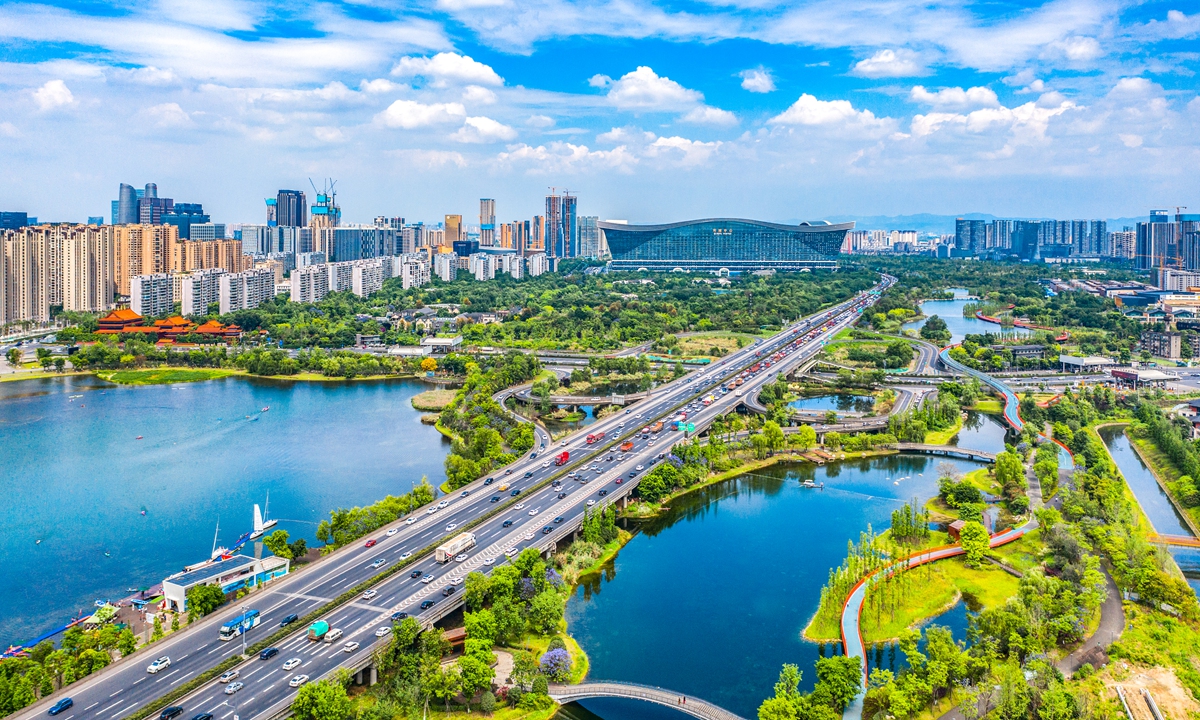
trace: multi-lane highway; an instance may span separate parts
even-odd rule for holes
[[[174,703],[184,707],[184,720],[203,712],[223,720],[238,712],[240,720],[267,719],[286,707],[295,693],[288,680],[303,673],[314,681],[341,666],[360,664],[396,613],[408,613],[429,625],[459,605],[463,579],[471,571],[485,571],[528,546],[542,550],[577,529],[586,507],[598,507],[628,493],[640,479],[685,433],[667,430],[657,433],[639,432],[657,419],[669,419],[685,408],[698,430],[758,392],[760,386],[819,351],[825,340],[853,322],[877,295],[868,292],[793,325],[773,337],[739,350],[700,372],[661,387],[640,403],[553,445],[539,432],[539,447],[509,467],[477,481],[240,601],[197,625],[184,629],[24,710],[21,717],[39,717],[52,703],[69,694],[75,705],[58,716],[62,720],[118,720],[148,707],[156,709],[165,695],[242,651],[241,638],[226,642],[217,639],[220,626],[249,607],[259,611],[262,624],[248,633],[247,646],[267,638],[288,615],[305,616],[401,563],[405,568],[372,584],[370,597],[361,597],[330,610],[322,619],[343,632],[337,643],[309,642],[303,626],[276,644],[279,654],[264,662],[252,657],[239,665],[241,690],[227,695],[228,685],[211,680]],[[428,548],[466,529],[475,534],[478,542],[461,562],[436,563]],[[152,675],[146,671],[150,661],[162,656],[170,657],[171,666]],[[570,461],[560,468],[552,459],[562,451],[570,452]],[[736,375],[744,384],[728,393],[721,390]],[[621,440],[632,440],[634,449],[622,454],[616,447]],[[605,439],[589,445],[585,436],[604,431]],[[283,671],[284,662],[298,658],[298,666]],[[343,651],[346,642],[359,642],[357,650]],[[894,282],[886,276],[876,292]],[[715,396],[706,407],[700,399]]]

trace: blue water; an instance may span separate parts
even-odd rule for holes
[[[444,479],[443,462],[448,446],[434,427],[422,425],[409,400],[425,386],[411,381],[372,381],[353,383],[302,383],[230,378],[208,382],[121,388],[88,376],[0,383],[0,467],[4,467],[5,521],[0,527],[0,553],[5,567],[0,576],[0,644],[21,641],[62,623],[98,598],[126,598],[126,587],[153,585],[185,564],[207,559],[219,515],[223,545],[252,528],[252,504],[264,504],[270,491],[270,513],[284,530],[313,542],[316,525],[332,508],[368,504],[386,495],[406,492],[426,474],[435,485]]]
[[[1006,427],[996,416],[975,411],[968,411],[963,427],[955,437],[950,444],[957,447],[973,449],[991,453],[997,453],[1005,451]]]
[[[893,456],[817,467],[810,465],[764,469],[676,500],[667,515],[643,527],[604,572],[579,588],[566,606],[569,629],[591,657],[591,678],[646,683],[698,695],[746,718],[755,718],[758,703],[769,695],[783,663],[798,663],[804,671],[804,686],[811,687],[818,646],[800,638],[815,609],[828,572],[845,558],[847,543],[870,525],[880,531],[890,524],[890,513],[915,496],[922,501],[937,492],[936,468],[947,461],[963,472],[979,466],[974,463],[922,456]],[[587,709],[609,720],[654,720],[672,712],[629,701],[586,701]],[[966,623],[950,611],[945,620],[964,634]],[[826,483],[825,490],[801,488],[803,478]]]
[[[963,306],[979,300],[969,298],[965,289],[954,288],[955,300],[931,300],[921,303],[920,309],[924,316],[922,319],[904,324],[903,329],[919,330],[930,316],[936,315],[945,321],[952,336],[950,344],[959,343],[969,334],[979,334],[990,333],[1007,337],[1021,337],[1029,335],[1030,331],[1019,328],[1003,328],[997,324],[980,320],[972,316],[968,318],[963,316]]]
[[[797,410],[808,411],[824,411],[831,410],[840,411],[869,412],[874,404],[874,397],[866,396],[835,394],[800,398],[789,403],[789,407]]]
[[[1192,536],[1193,534],[1149,469],[1131,445],[1124,427],[1108,427],[1100,430],[1100,434],[1112,455],[1117,466],[1136,498],[1145,515],[1157,533],[1168,535],[1179,535]],[[1184,573],[1193,589],[1200,595],[1200,549],[1169,546],[1169,550]]]

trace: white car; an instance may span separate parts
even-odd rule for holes
[[[510,547],[505,550],[504,553],[506,557],[511,557],[518,554],[519,550],[514,547]]]
[[[412,556],[412,552],[411,551],[407,551],[401,555],[399,559],[401,560],[405,560],[411,557]]]
[[[283,671],[290,671],[302,664],[301,658],[292,658],[286,661],[282,667]]]
[[[462,577],[458,576],[448,578],[450,585],[461,585],[464,581]]]
[[[289,686],[293,688],[297,688],[306,683],[309,679],[308,675],[301,674],[293,677],[289,682]]]
[[[541,467],[546,468],[548,468],[550,464],[548,460],[542,463]]]
[[[170,658],[167,656],[162,656],[151,663],[147,668],[147,672],[150,674],[154,674],[170,666],[171,662]]]
[[[455,562],[464,562],[469,556],[465,553],[461,553],[454,558]]]
[[[534,508],[530,510],[528,514],[531,516],[533,516],[537,515],[540,509],[541,508]]]
[[[219,682],[226,684],[238,678],[240,673],[237,669],[233,669],[226,672],[219,677]]]
[[[445,500],[444,500],[437,505],[438,509],[443,509],[449,506],[449,501]]]
[[[560,446],[563,447],[567,446],[567,442],[568,441],[564,440],[560,442]]]
[[[426,584],[430,583],[434,580],[434,576],[431,574],[427,574],[421,578],[421,583]]]
[[[353,652],[359,648],[359,643],[355,641],[350,641],[345,643],[343,647],[343,652],[348,653]]]
[[[405,520],[405,524],[407,525],[411,525],[415,522],[415,518],[410,516]]]
[[[223,694],[230,695],[235,693],[244,687],[243,682],[237,681],[239,682],[234,682],[226,686]]]
[[[375,636],[380,638],[388,635],[392,632],[392,628],[389,626],[382,626],[375,631]]]
[[[393,536],[398,533],[398,528],[390,528],[385,534],[389,537]]]
[[[427,515],[431,515],[435,513],[436,513],[439,508],[436,506],[434,506],[429,508],[426,512]]]
[[[495,560],[494,558],[490,557],[483,559],[483,565],[487,566],[491,566],[494,564]]]
[[[589,499],[587,502],[587,506],[594,506],[597,502],[593,499]]]
[[[362,598],[366,600],[370,600],[377,596],[378,592],[373,589],[369,589],[363,593]]]
[[[639,471],[640,472],[644,470],[644,466],[640,464],[635,467],[635,470]]]
[[[519,503],[514,506],[514,509],[519,510],[523,509],[525,507],[523,503]]]
[[[457,523],[449,523],[445,528],[446,532],[452,531],[458,527]]]
[[[377,569],[382,566],[386,563],[386,559],[380,557],[370,564],[370,568]]]
[[[534,537],[534,533],[531,531],[525,534],[524,539],[528,541],[528,540],[532,540]]]

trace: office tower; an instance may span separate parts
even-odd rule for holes
[[[196,203],[175,203],[170,211],[162,214],[161,218],[162,224],[173,225],[179,228],[178,235],[180,239],[191,239],[191,227],[196,224],[208,223],[210,218],[203,210],[202,204]]]
[[[212,223],[206,222],[197,223],[190,226],[190,234],[189,239],[195,241],[202,241],[221,240],[225,239],[226,233],[226,228],[224,224],[220,223]],[[181,232],[180,238],[184,239]]]
[[[564,232],[562,197],[552,190],[551,194],[547,195],[545,199],[545,207],[544,224],[542,228],[542,248],[549,256],[560,257],[559,251],[565,241]]]
[[[98,312],[107,310],[112,306],[115,283],[115,242],[112,226],[100,227],[93,225],[60,225],[62,256],[62,306],[65,311]]]
[[[266,223],[268,227],[274,227],[278,225],[278,209],[277,198],[265,198],[266,214]]]
[[[7,230],[16,230],[25,227],[29,224],[27,212],[0,212],[0,231]]]
[[[142,195],[138,201],[138,218],[136,222],[143,224],[161,224],[164,215],[173,211],[174,200],[170,198],[160,198],[157,194],[157,187],[155,183],[148,183]]]
[[[275,250],[272,241],[274,236],[273,229],[266,225],[252,225],[246,224],[241,227],[241,240],[243,253],[259,256],[263,256]]]
[[[88,216],[87,224],[92,225],[99,226],[104,224],[104,216]]]
[[[991,222],[990,229],[989,248],[993,247],[1007,250],[1012,248],[1012,221],[1008,220],[998,219]]]
[[[597,216],[583,216],[578,219],[578,233],[579,239],[578,256],[596,259],[601,256],[600,243],[600,234]]]
[[[556,257],[573,257],[579,255],[579,244],[577,214],[577,198],[564,191],[561,201],[561,230],[557,232],[562,238],[561,253],[556,253]]]
[[[116,291],[118,295],[126,296],[130,295],[130,279],[136,275],[146,275],[167,272],[171,269],[172,248],[178,244],[178,228],[170,225],[155,225],[132,224],[114,226],[116,248],[115,255],[115,271]]]
[[[307,248],[302,251],[307,252],[315,250],[329,253],[333,239],[330,231],[340,225],[341,217],[340,207],[336,203],[336,195],[327,185],[326,191],[316,194],[316,202],[311,209],[311,219],[308,224],[313,236],[316,246]]]
[[[308,225],[308,215],[306,194],[302,191],[280,189],[277,194],[275,205],[275,218],[277,226],[294,227],[300,227]],[[271,205],[268,200],[268,223],[270,224]]]
[[[1107,222],[1103,220],[1090,220],[1088,247],[1087,255],[1092,256],[1099,256],[1103,254],[1104,246],[1108,236],[1107,227]]]
[[[526,249],[530,252],[547,252],[547,239],[546,234],[547,224],[545,216],[535,216],[530,222],[530,227],[529,242]]]
[[[970,220],[959,218],[956,221],[955,246],[958,256],[975,256],[983,252],[987,246],[987,222],[980,220]]]
[[[1175,219],[1177,242],[1184,266],[1189,270],[1200,271],[1200,214],[1186,214],[1176,213]]]
[[[339,262],[367,259],[397,254],[397,248],[400,244],[397,231],[393,228],[361,225],[332,228],[333,237],[332,252],[328,254],[332,261]]]
[[[24,229],[19,231],[7,233],[3,242],[5,279],[5,323],[22,321],[45,322],[49,320],[49,284],[50,272],[46,235]]]
[[[461,215],[448,215],[445,215],[445,235],[444,244],[452,246],[454,242],[466,239]]]
[[[171,274],[165,273],[157,273],[148,275],[136,275],[130,279],[130,309],[144,317],[151,317],[167,315],[173,310],[173,279]]]
[[[480,245],[483,247],[493,247],[496,243],[495,199],[480,199]]]
[[[218,295],[219,311],[222,315],[239,310],[256,308],[264,302],[273,299],[275,292],[276,275],[271,268],[257,268],[238,273],[223,274],[218,277]]]
[[[139,222],[139,210],[138,205],[140,193],[131,185],[120,183],[116,211],[113,224],[135,224]]]
[[[1177,249],[1176,223],[1171,223],[1167,211],[1151,211],[1149,222],[1138,222],[1136,232],[1136,268],[1146,270],[1166,267],[1173,268],[1180,268],[1182,264],[1179,260]]]

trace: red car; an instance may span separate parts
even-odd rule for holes
[[[369,548],[373,547],[377,544],[377,540],[375,539],[370,539],[365,543],[365,547]]]
[[[617,478],[615,482],[618,485],[623,483],[623,478]]]

